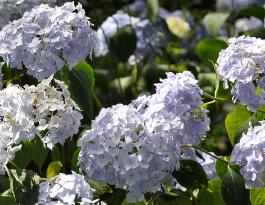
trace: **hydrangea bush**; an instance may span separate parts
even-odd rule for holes
[[[77,204],[112,205],[142,204],[151,205],[181,204],[194,205],[258,205],[265,204],[264,194],[265,188],[265,146],[264,142],[265,116],[265,68],[264,1],[214,1],[208,0],[189,1],[141,0],[129,1],[119,0],[101,1],[20,0],[0,0],[0,134],[0,204],[42,205],[46,204],[71,205]]]

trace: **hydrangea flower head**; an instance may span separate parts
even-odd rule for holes
[[[64,144],[65,140],[71,137],[79,131],[78,129],[80,125],[82,117],[78,107],[70,97],[70,95],[66,85],[55,79],[57,86],[51,86],[52,76],[48,79],[44,80],[36,86],[27,86],[21,87],[17,85],[9,85],[4,89],[0,91],[0,130],[1,134],[0,143],[0,151],[1,155],[0,160],[0,173],[4,173],[4,166],[15,157],[15,152],[21,149],[20,142],[34,139],[37,135],[41,138],[42,142],[51,150],[56,143]]]
[[[70,94],[66,85],[62,82],[58,80],[54,80],[57,85],[56,87],[51,85],[53,75],[49,78],[44,80],[36,86],[32,86],[27,88],[32,93],[34,93],[34,100],[33,104],[34,110],[34,121],[38,132],[43,142],[48,148],[52,149],[56,143],[64,144],[65,140],[69,138],[78,133],[81,122],[82,116],[76,103],[70,98]],[[46,130],[44,138],[41,133]]]
[[[265,69],[265,40],[253,37],[241,36],[237,38],[233,38],[229,39],[229,46],[225,49],[220,52],[217,62],[217,71],[224,82],[225,88],[228,88],[228,81],[233,85],[232,92],[234,101],[239,101],[242,105],[247,105],[250,110],[255,111],[259,105],[264,105],[265,91],[263,85]]]
[[[56,2],[56,0],[0,0],[0,28],[1,28],[9,23],[9,21],[12,21],[21,18],[25,12],[35,7],[36,6],[43,4],[48,4],[51,6],[55,6]]]
[[[0,33],[0,56],[12,67],[20,69],[24,66],[27,68],[27,72],[39,80],[46,78],[53,74],[67,64],[70,69],[78,62],[85,59],[94,49],[97,41],[95,32],[91,29],[91,25],[80,4],[75,7],[74,2],[67,2],[63,6],[53,8],[43,4],[25,13],[21,19],[13,21],[4,27]]]
[[[102,109],[99,115],[92,123],[91,130],[84,133],[82,138],[79,143],[81,147],[81,151],[79,157],[79,165],[86,174],[88,178],[108,183],[129,191],[127,195],[127,199],[132,202],[138,200],[144,200],[143,194],[147,192],[155,192],[161,189],[160,185],[173,170],[177,166],[179,159],[179,143],[175,142],[173,137],[149,135],[145,130],[145,125],[142,117],[138,111],[131,105],[125,105],[119,104],[106,109]]]
[[[184,71],[186,72],[175,74],[171,73],[167,73],[167,78],[163,79],[160,83],[156,84],[156,93],[151,96],[147,101],[145,110],[143,114],[148,128],[152,132],[156,132],[157,128],[156,126],[160,126],[160,122],[163,121],[163,125],[167,125],[169,133],[179,139],[181,144],[198,144],[209,129],[210,120],[207,116],[207,111],[199,107],[203,104],[201,96],[202,92],[197,83],[197,81],[194,77],[190,71]]]
[[[48,205],[57,204],[64,205],[62,204],[72,205],[76,204],[77,201],[81,203],[82,204],[93,204],[98,200],[93,200],[93,195],[94,189],[91,188],[89,184],[85,181],[84,177],[74,172],[72,172],[72,174],[67,175],[62,173],[40,184],[39,192],[38,205]]]
[[[180,143],[198,143],[209,128],[209,119],[206,114],[206,111],[199,107],[202,103],[200,94],[202,94],[193,75],[189,72],[185,72],[180,74],[167,73],[167,78],[163,80],[157,86],[156,93],[150,96],[142,96],[137,99],[130,105],[124,105],[120,104],[107,108],[102,109],[97,118],[92,122],[91,129],[85,132],[79,142],[81,149],[79,156],[79,163],[81,168],[89,178],[111,184],[128,191],[127,198],[131,203],[138,200],[143,200],[143,193],[161,191],[160,185],[169,179],[173,170],[179,168],[180,152]]]
[[[128,62],[131,65],[141,62],[143,59],[147,58],[147,59],[152,57],[158,53],[161,53],[159,48],[166,45],[168,41],[168,35],[166,35],[165,28],[161,22],[152,23],[147,19],[141,19],[136,17],[130,16],[122,11],[118,11],[117,13],[112,16],[107,18],[102,24],[100,28],[99,28],[97,32],[97,36],[99,40],[99,43],[95,51],[95,56],[105,56],[109,51],[108,43],[110,39],[118,30],[123,28],[127,26],[132,26],[135,32],[137,38],[136,49],[135,54],[129,57]]]
[[[4,174],[5,172],[4,168],[6,164],[14,158],[16,152],[21,149],[20,142],[24,140],[28,140],[34,138],[36,132],[36,128],[34,127],[33,114],[33,109],[32,104],[35,96],[31,93],[26,91],[22,88],[18,86],[14,85],[9,85],[8,87],[0,91],[0,130],[1,134],[0,141],[0,151],[1,155],[0,160],[0,174]]]
[[[245,132],[237,145],[236,144],[233,150],[231,158],[231,162],[239,164],[241,167],[240,172],[244,178],[245,182],[246,188],[259,188],[264,187],[265,183],[264,175],[265,173],[265,168],[264,164],[265,156],[265,141],[264,137],[265,131],[265,122],[261,121],[259,126],[250,127],[246,134]]]

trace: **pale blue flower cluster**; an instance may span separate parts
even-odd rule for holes
[[[241,32],[247,31],[251,29],[262,28],[264,25],[263,21],[262,21],[259,19],[255,17],[251,17],[249,18],[241,18],[236,20],[235,25],[235,31],[237,34]]]
[[[233,9],[237,10],[240,9],[247,7],[253,4],[254,4],[262,6],[264,5],[264,0],[217,0],[216,2],[216,6],[217,10],[221,11],[225,11]]]
[[[78,62],[85,59],[89,54],[90,56],[96,45],[96,33],[92,30],[91,25],[80,3],[76,7],[73,2],[69,2],[60,7],[52,8],[44,4],[34,8],[30,11],[25,13],[21,19],[13,21],[4,27],[0,33],[0,55],[4,60],[8,64],[12,67],[20,69],[26,66],[28,74],[29,74],[40,80],[41,80],[50,76],[67,64],[70,69]]]
[[[264,82],[265,78],[263,76],[265,72],[265,40],[253,37],[241,36],[237,38],[233,38],[229,39],[229,46],[225,49],[220,52],[217,62],[217,71],[221,78],[224,82],[224,87],[228,89],[228,81],[232,84],[233,101],[239,101],[242,105],[247,105],[249,109],[253,111],[257,110],[258,106],[265,104],[265,89]]]
[[[156,84],[156,93],[151,96],[146,105],[144,116],[148,129],[155,131],[156,129],[156,125],[155,120],[162,121],[166,122],[170,128],[170,133],[179,139],[181,144],[192,144],[197,145],[201,141],[201,137],[204,136],[209,129],[210,120],[207,116],[207,110],[200,108],[203,103],[201,97],[202,91],[199,87],[196,80],[191,72],[186,71],[178,74],[167,73],[167,78],[162,80],[161,79],[161,83]]]
[[[144,199],[144,193],[149,192],[155,192],[161,190],[161,184],[165,181],[169,180],[172,171],[179,168],[180,152],[180,145],[183,143],[189,143],[198,144],[201,139],[209,129],[210,122],[205,110],[199,107],[202,105],[201,92],[194,77],[190,72],[186,72],[177,74],[167,73],[167,78],[162,80],[156,87],[156,93],[150,96],[143,96],[138,98],[129,105],[118,104],[111,107],[102,109],[96,119],[92,122],[91,129],[85,132],[79,142],[81,149],[79,156],[79,165],[89,179],[101,181],[110,184],[128,191],[127,198],[129,202],[140,200]]]
[[[105,56],[109,51],[108,43],[111,37],[119,30],[127,26],[131,26],[134,30],[137,38],[136,50],[134,54],[129,57],[128,62],[129,64],[133,65],[142,61],[142,60],[150,57],[149,55],[153,56],[160,52],[159,48],[165,46],[168,41],[168,35],[166,35],[165,28],[159,23],[153,23],[146,19],[141,19],[137,17],[130,16],[122,11],[118,11],[117,13],[112,16],[107,18],[102,24],[100,28],[98,29],[97,34],[99,41],[98,45],[95,52],[95,56]]]
[[[85,181],[84,177],[74,172],[67,175],[62,173],[40,184],[39,192],[38,205],[75,205],[77,201],[81,204],[92,205],[99,200],[93,200],[93,193],[95,190],[91,188],[89,184]]]
[[[9,23],[9,21],[12,21],[21,18],[25,12],[35,7],[36,6],[43,4],[47,4],[53,7],[56,3],[56,0],[0,0],[0,28],[1,28]]]
[[[264,161],[265,159],[265,140],[264,136],[265,132],[265,121],[260,121],[261,125],[252,127],[249,128],[248,132],[243,134],[238,144],[236,144],[233,150],[231,158],[231,162],[239,164],[241,167],[240,172],[244,178],[245,182],[246,188],[260,188],[265,186],[265,177],[264,179],[265,171]]]

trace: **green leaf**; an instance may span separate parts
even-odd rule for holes
[[[0,192],[2,192],[8,189],[9,187],[9,181],[7,176],[1,175],[0,176]]]
[[[0,196],[0,204],[7,205],[16,205],[16,201],[15,200],[11,189],[6,190],[4,193],[3,192]]]
[[[249,201],[248,198],[248,192],[245,188],[245,185],[243,177],[241,176],[228,166],[228,168],[226,176],[223,178],[222,183],[222,195],[226,205],[236,205],[234,204],[243,205],[247,205]]]
[[[166,19],[166,23],[169,30],[172,34],[180,38],[187,38],[191,32],[191,30],[189,24],[183,19],[179,17],[175,17],[171,16],[167,18]]]
[[[177,193],[179,194],[169,193],[159,193],[159,195],[152,198],[155,198],[152,204],[157,205],[191,205],[193,204],[189,197],[183,193],[184,194]]]
[[[49,149],[45,148],[42,142],[39,138],[35,138],[37,139],[32,140],[30,144],[29,143],[27,149],[31,154],[31,156],[34,161],[37,165],[39,169],[40,172],[42,167],[42,166],[46,159],[49,151],[47,150]]]
[[[225,204],[222,197],[221,190],[221,180],[217,179],[213,180],[211,180],[210,179],[208,188],[206,188],[202,189],[198,196],[199,204],[206,205],[225,205]]]
[[[238,105],[235,111],[228,114],[225,120],[225,125],[231,144],[234,145],[238,141],[240,136],[239,136],[241,132],[247,128],[248,123],[247,123],[249,119],[250,121],[251,116],[250,113],[245,106]]]
[[[225,175],[226,177],[227,171],[227,167],[228,167],[226,163],[220,160],[217,160],[215,166],[216,171],[220,179],[222,179]]]
[[[216,86],[217,77],[216,73],[199,73],[198,78],[199,83],[200,87],[204,91],[208,93],[212,93],[214,92],[215,84]]]
[[[78,156],[81,149],[82,148],[77,148],[74,153],[71,160],[71,166],[72,170],[76,171],[77,173],[78,169]]]
[[[61,169],[63,166],[63,164],[59,161],[53,161],[55,162],[51,162],[48,167],[47,170],[46,174],[46,178],[50,179],[51,178],[52,178],[57,175],[58,175],[61,170]]]
[[[43,164],[47,157],[48,153],[49,152],[47,148],[44,147],[42,142],[41,139],[37,137],[33,140],[29,141],[23,141],[22,144],[22,150],[20,150],[17,156],[17,153],[13,161],[20,169],[26,168],[30,161],[33,160],[37,165],[40,173]]]
[[[132,86],[133,80],[132,76],[128,76],[126,77],[116,78],[112,81],[110,83],[110,87],[112,88],[119,89],[119,85],[123,91],[124,90],[125,90]]]
[[[5,205],[17,205],[15,199],[11,196],[0,196],[0,204]]]
[[[265,203],[265,188],[261,189],[254,189],[254,188],[250,190],[250,200],[252,205],[264,205]]]
[[[111,194],[112,192],[112,191],[111,187],[104,183],[100,182],[93,181],[89,181],[90,186],[94,189],[95,189],[95,192],[93,192],[93,196],[96,198],[98,198],[102,195],[104,195]]]
[[[198,78],[199,82],[201,86],[209,86],[207,85],[215,86],[216,82],[216,73],[199,73]]]
[[[212,36],[216,36],[222,26],[225,22],[228,17],[229,17],[230,13],[218,12],[210,12],[204,17],[203,22],[205,25],[207,29]]]
[[[61,151],[59,145],[60,144],[56,144],[51,151],[51,155],[52,161],[60,161],[62,156],[61,155]]]
[[[8,170],[8,174],[10,182],[10,186],[15,199],[16,203],[20,205],[25,205],[34,204],[38,201],[40,177],[32,171],[28,170],[14,170],[10,169],[12,170]]]
[[[109,205],[118,205],[120,204],[125,200],[126,196],[126,191],[121,189],[115,188],[117,189],[113,188],[113,192],[111,193],[105,193],[100,196],[100,200],[104,201],[105,202]]]
[[[85,62],[80,62],[75,66],[73,70],[69,72],[69,89],[72,97],[80,107],[87,120],[92,120],[93,118],[93,100],[95,79],[94,78],[94,72],[91,66],[89,65]]]
[[[257,5],[250,5],[249,7],[241,9],[238,13],[237,16],[237,18],[248,17],[253,17],[251,16],[258,18],[263,21],[265,17],[265,8],[262,7]]]
[[[126,62],[128,59],[134,52],[136,48],[136,44],[137,40],[136,39],[136,35],[134,29],[131,27],[133,26],[127,26],[123,28],[118,30],[110,39],[109,46],[110,51],[112,52],[119,61]]]
[[[215,63],[219,55],[219,52],[223,49],[227,47],[227,43],[222,40],[216,39],[212,39],[206,38],[200,41],[199,41],[196,47],[196,52],[203,64],[209,67],[213,68],[213,63]]]
[[[146,2],[147,7],[148,11],[148,15],[149,19],[154,20],[155,20],[158,14],[159,10],[159,1],[157,0],[145,0]]]
[[[258,38],[263,38],[264,40],[265,36],[265,28],[257,28],[255,29],[251,29],[244,32],[240,33],[240,35],[244,35]]]
[[[126,200],[128,199],[124,199],[124,200],[121,205],[145,205],[147,204],[143,201],[134,203],[130,203]]]
[[[181,160],[180,163],[180,168],[179,170],[175,170],[172,174],[174,177],[179,183],[181,185],[187,188],[193,189],[197,188],[201,188],[208,185],[207,176],[204,171],[201,165],[195,161],[191,160]]]
[[[20,149],[17,153],[16,151],[15,159],[14,157],[13,162],[18,168],[23,169],[27,167],[31,160],[31,156],[32,156],[28,149],[24,146],[27,146],[24,144],[31,143],[27,141],[24,142],[22,142],[22,146],[21,151]]]

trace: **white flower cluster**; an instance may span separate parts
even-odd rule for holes
[[[93,195],[94,189],[91,188],[89,184],[85,181],[84,177],[74,172],[68,175],[62,173],[40,184],[39,192],[38,205],[74,205],[78,202],[86,205],[90,204],[94,204],[97,200],[93,200]]]
[[[124,105],[120,104],[102,110],[96,119],[92,122],[91,129],[85,132],[79,142],[81,149],[79,156],[79,165],[88,178],[108,183],[129,191],[127,198],[130,203],[138,200],[142,200],[145,192],[155,192],[160,190],[163,182],[169,179],[172,171],[179,168],[180,152],[180,143],[198,143],[209,128],[209,119],[206,114],[206,111],[198,107],[203,103],[200,96],[201,92],[193,75],[189,72],[184,72],[179,74],[167,73],[167,78],[156,85],[157,89],[155,94],[148,97],[144,96],[140,97],[130,105]]]
[[[265,71],[265,40],[253,37],[239,36],[241,37],[229,39],[229,45],[226,49],[221,51],[218,58],[217,63],[217,71],[224,82],[225,88],[228,88],[228,81],[234,84],[232,91],[233,97],[233,101],[238,101],[244,105],[247,105],[250,110],[255,111],[259,105],[265,105],[265,79],[264,75]]]
[[[130,16],[122,11],[118,11],[117,13],[112,16],[107,18],[102,24],[100,28],[98,29],[97,34],[99,40],[99,44],[96,49],[95,54],[97,56],[104,56],[109,52],[108,43],[110,39],[118,30],[123,28],[127,26],[132,26],[135,32],[137,39],[135,55],[130,56],[128,60],[129,64],[134,64],[139,62],[145,58],[148,58],[148,55],[152,54],[154,55],[161,51],[157,48],[159,48],[166,45],[168,40],[165,34],[165,28],[159,23],[152,23],[147,19],[141,19],[136,17]]]
[[[5,171],[4,167],[8,162],[14,158],[16,151],[20,150],[21,146],[18,144],[23,140],[25,140],[34,138],[36,131],[32,117],[33,109],[32,104],[34,99],[33,94],[16,85],[9,85],[7,88],[0,91],[0,130],[1,134],[0,143],[0,172],[2,175]]]
[[[8,24],[9,21],[12,21],[22,17],[23,14],[27,11],[41,4],[48,4],[51,6],[55,6],[56,0],[0,0],[0,28],[1,28],[7,24]]]
[[[65,140],[70,137],[79,132],[79,127],[81,123],[82,116],[76,103],[70,98],[70,94],[66,85],[62,82],[58,80],[54,80],[58,87],[51,86],[51,82],[53,75],[49,78],[44,80],[39,84],[36,87],[34,86],[29,87],[30,92],[34,93],[34,100],[33,104],[34,110],[34,123],[38,132],[38,134],[42,139],[43,143],[51,150],[56,143],[64,144]],[[42,132],[46,132],[43,138]]]
[[[241,18],[236,20],[235,25],[235,31],[237,34],[243,31],[247,31],[251,29],[262,28],[264,26],[263,21],[262,21],[259,19],[255,17],[251,17],[249,18]]]
[[[96,45],[96,33],[91,29],[91,25],[80,3],[76,7],[73,2],[69,2],[60,7],[53,8],[43,4],[25,13],[21,19],[12,22],[5,26],[0,33],[0,56],[2,56],[5,62],[16,68],[20,69],[26,66],[28,74],[29,74],[40,80],[48,77],[63,67],[66,63],[70,69],[78,62],[85,59],[89,55],[91,54]]]
[[[0,151],[1,155],[0,160],[0,173],[4,173],[4,167],[8,161],[12,160],[16,151],[18,151],[21,147],[19,142],[26,140],[32,140],[37,134],[46,146],[51,149],[53,148],[54,144],[58,143],[63,144],[67,138],[71,137],[78,132],[78,130],[82,116],[77,110],[79,109],[71,98],[66,86],[62,82],[55,80],[57,87],[51,85],[52,76],[48,79],[44,80],[36,86],[26,86],[23,88],[16,85],[8,85],[8,87],[0,91],[0,130],[1,134],[0,143]]]
[[[246,188],[254,188],[252,187],[259,188],[264,187],[265,183],[265,177],[264,179],[265,169],[264,163],[265,157],[265,141],[264,137],[265,131],[265,121],[261,121],[261,126],[250,127],[247,133],[244,133],[238,144],[236,144],[233,150],[231,158],[231,162],[239,164],[241,167],[240,172],[244,178],[245,182]]]

